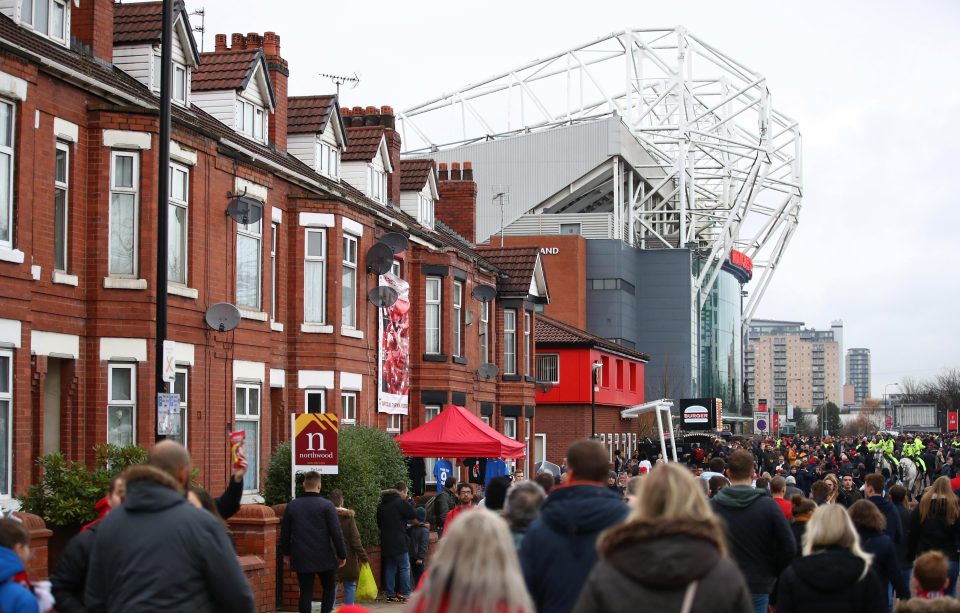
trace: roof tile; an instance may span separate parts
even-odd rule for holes
[[[427,182],[430,174],[435,168],[435,163],[433,159],[402,159],[400,162],[400,191],[421,191]]]
[[[315,96],[288,97],[288,133],[292,134],[315,133],[322,133],[333,114],[337,99],[336,95],[319,95]]]
[[[535,323],[535,336],[537,345],[570,345],[594,347],[621,354],[631,358],[646,362],[650,360],[650,356],[646,354],[615,343],[609,340],[589,333],[564,322],[554,319],[542,314],[538,314]]]
[[[505,247],[477,246],[476,251],[500,270],[505,279],[501,279],[498,283],[498,288],[501,293],[527,295],[530,285],[535,273],[535,268],[538,257],[539,248],[535,246],[523,247]]]
[[[162,2],[143,2],[138,3],[114,4],[114,44],[124,44],[144,42],[157,42],[161,39],[162,25]]]
[[[262,54],[261,49],[232,50],[202,53],[200,66],[193,70],[191,85],[193,91],[241,90],[245,88],[256,67],[256,63]]]
[[[355,127],[349,127],[346,129],[349,146],[342,154],[342,161],[346,162],[353,161],[371,161],[376,155],[381,141],[384,137],[384,128],[381,126],[359,126]]]

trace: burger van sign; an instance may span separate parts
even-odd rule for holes
[[[682,417],[682,425],[685,430],[716,430],[716,399],[708,398],[699,398],[697,399],[681,399],[680,404],[680,409]]]

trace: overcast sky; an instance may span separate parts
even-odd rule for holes
[[[399,110],[540,57],[630,27],[641,28],[683,26],[698,37],[766,77],[776,108],[799,121],[804,135],[804,196],[799,228],[756,316],[800,321],[825,329],[834,318],[845,321],[845,347],[870,347],[873,358],[873,392],[879,398],[886,385],[907,376],[928,379],[945,367],[960,367],[960,276],[957,272],[958,257],[960,145],[960,1],[783,2],[650,1],[562,2],[500,1],[474,2],[333,2],[310,0],[188,0],[188,9],[206,8],[206,50],[212,50],[214,33],[277,31],[291,70],[290,95],[332,93],[333,85],[316,73],[360,73],[363,82],[355,89],[341,92],[343,106],[390,105]]]

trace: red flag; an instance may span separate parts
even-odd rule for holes
[[[948,411],[948,431],[958,431],[958,411]]]

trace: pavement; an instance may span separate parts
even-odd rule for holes
[[[398,603],[388,603],[382,600],[379,600],[372,603],[366,602],[360,603],[359,601],[357,604],[366,608],[374,613],[381,613],[386,612],[399,613],[403,612],[404,604]],[[313,604],[313,610],[315,613],[319,613],[321,605],[319,601],[315,601]],[[338,609],[335,607],[334,612]]]

